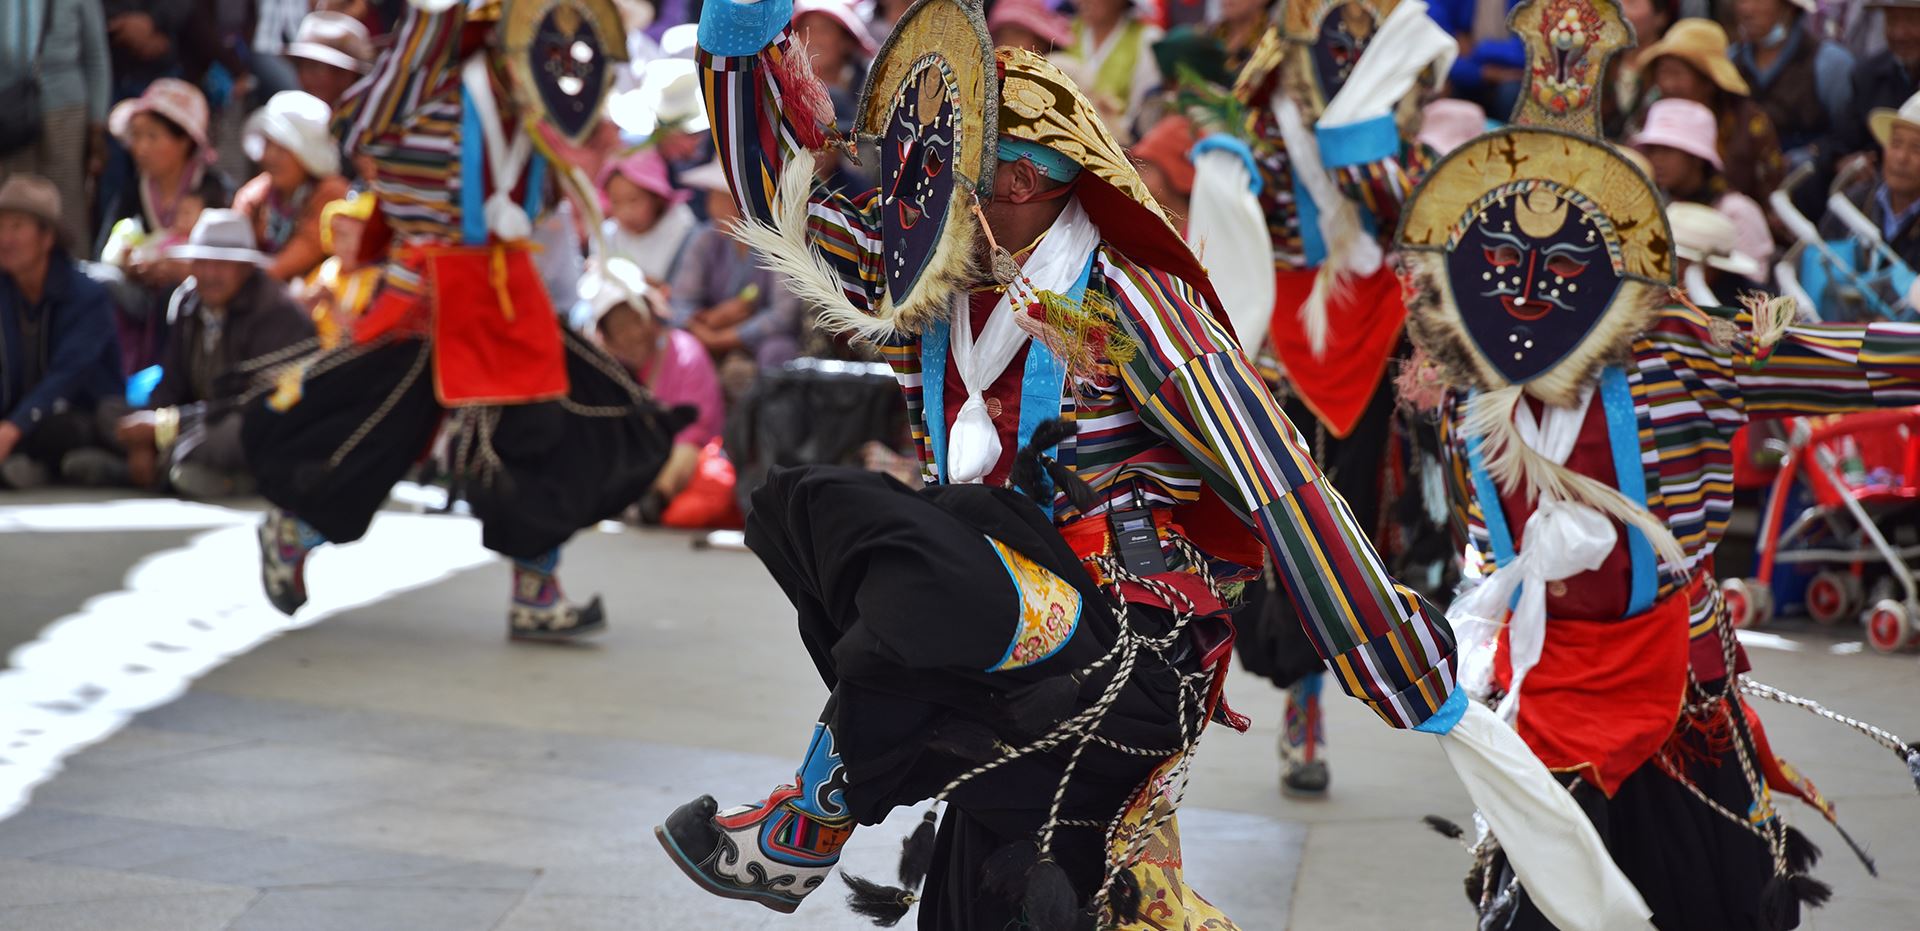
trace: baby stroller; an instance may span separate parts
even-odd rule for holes
[[[1857,176],[1849,173],[1837,180],[1827,202],[1828,214],[1846,234],[1830,241],[1819,228],[1795,207],[1790,193],[1812,173],[1812,165],[1805,165],[1791,173],[1768,200],[1777,217],[1797,241],[1775,269],[1782,292],[1817,310],[1820,319],[1836,322],[1875,320],[1912,321],[1920,318],[1920,312],[1911,296],[1917,276],[1885,242],[1878,227],[1840,191]]]
[[[1723,581],[1723,593],[1734,626],[1749,628],[1762,625],[1773,615],[1771,585],[1777,564],[1816,564],[1822,567],[1807,584],[1805,609],[1818,624],[1833,625],[1860,611],[1870,645],[1882,653],[1920,649],[1920,596],[1911,562],[1920,558],[1920,522],[1912,518],[1920,508],[1920,407],[1795,420],[1759,531],[1760,565],[1756,577]],[[1786,513],[1797,482],[1802,482],[1814,502],[1788,521]],[[1891,540],[1883,526],[1895,532]]]

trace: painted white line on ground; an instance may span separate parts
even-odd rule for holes
[[[203,505],[142,499],[129,501],[0,509],[0,529],[135,530],[212,526],[180,547],[151,554],[130,569],[123,590],[92,597],[76,612],[50,623],[35,640],[15,648],[0,675],[0,820],[24,807],[33,789],[58,773],[67,756],[118,731],[133,715],[176,699],[197,677],[283,633],[436,582],[498,558],[480,545],[480,524],[467,518],[386,513],[379,515],[365,539],[346,547],[326,547],[315,553],[307,567],[311,601],[291,619],[269,606],[258,582],[257,513]]]

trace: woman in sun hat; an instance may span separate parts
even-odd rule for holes
[[[1639,59],[1662,99],[1681,98],[1699,103],[1717,115],[1717,145],[1720,152],[1742,152],[1742,157],[1726,167],[1725,175],[1730,187],[1759,202],[1769,196],[1784,175],[1783,151],[1774,125],[1763,109],[1751,99],[1751,88],[1729,57],[1729,41],[1721,25],[1706,19],[1683,19],[1675,23],[1661,40],[1649,46]]]
[[[247,155],[261,167],[261,173],[245,184],[234,198],[234,209],[248,218],[262,250],[272,256],[265,273],[276,280],[290,281],[310,273],[326,256],[321,240],[320,215],[325,205],[344,196],[349,186],[341,175],[338,149],[328,129],[332,110],[318,98],[301,91],[282,91],[249,118],[243,140]]]
[[[1700,203],[1724,214],[1737,230],[1739,251],[1764,263],[1770,262],[1775,250],[1765,214],[1757,202],[1731,186],[1721,149],[1715,144],[1715,115],[1703,105],[1690,100],[1664,99],[1650,106],[1644,128],[1632,138],[1632,145],[1651,162],[1653,181],[1670,200]],[[1758,280],[1764,282],[1767,277],[1763,271]]]
[[[638,266],[650,281],[660,285],[670,280],[689,242],[701,225],[687,204],[692,193],[674,188],[670,181],[667,163],[658,150],[646,148],[604,168],[599,179],[603,211],[608,215],[602,226],[602,259],[624,258]]]

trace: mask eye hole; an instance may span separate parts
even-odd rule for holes
[[[1518,249],[1510,245],[1503,244],[1485,247],[1484,252],[1485,260],[1497,269],[1504,269],[1519,264],[1521,257]]]
[[[923,159],[924,169],[928,177],[937,177],[944,168],[944,161],[938,152],[928,152]]]
[[[1569,256],[1557,255],[1549,258],[1546,267],[1549,272],[1559,277],[1570,279],[1576,277],[1585,271],[1588,266],[1587,264]]]

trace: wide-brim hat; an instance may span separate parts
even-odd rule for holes
[[[271,140],[290,151],[311,176],[319,179],[339,174],[339,151],[330,132],[331,108],[316,97],[301,91],[281,91],[270,98],[267,104],[249,117],[243,136],[243,145],[249,158],[257,163],[263,157],[265,140]]]
[[[877,44],[868,29],[868,25],[858,14],[847,0],[795,0],[792,10],[792,22],[797,23],[802,16],[809,13],[818,13],[832,17],[852,36],[864,56],[870,58],[877,53]]]
[[[203,158],[211,163],[215,155],[208,139],[209,108],[204,94],[192,84],[176,78],[160,78],[152,82],[140,97],[123,100],[111,110],[108,120],[108,129],[113,138],[127,144],[132,118],[142,113],[151,113],[162,117],[181,128],[196,145]]]
[[[1892,108],[1875,108],[1869,113],[1868,122],[1873,138],[1883,147],[1890,144],[1893,127],[1896,122],[1907,124],[1920,130],[1920,93],[1916,93],[1906,101],[1897,110]],[[1916,0],[1915,6],[1920,8],[1920,0]]]
[[[38,175],[26,173],[15,173],[0,184],[0,212],[16,212],[30,215],[56,229],[61,229],[62,202],[58,188],[51,180]]]
[[[577,290],[580,303],[572,314],[575,328],[590,334],[611,311],[624,306],[664,322],[666,318],[662,304],[657,298],[657,292],[647,281],[643,271],[628,258],[615,257],[594,263],[580,280]]]
[[[1066,17],[1046,6],[1042,0],[998,0],[987,18],[987,25],[990,31],[1003,26],[1016,26],[1027,29],[1035,35],[1057,47],[1068,46],[1072,40],[1071,24]]]
[[[1675,22],[1660,40],[1647,47],[1638,59],[1649,67],[1659,58],[1669,56],[1680,58],[1704,74],[1722,90],[1741,96],[1751,96],[1751,88],[1729,57],[1729,41],[1726,33],[1719,23],[1708,19],[1688,18]]]
[[[202,211],[186,243],[168,248],[165,255],[171,259],[229,261],[260,265],[268,264],[271,257],[258,250],[251,223],[244,214],[225,208],[210,208]]]
[[[1694,101],[1669,98],[1654,102],[1649,109],[1643,129],[1631,139],[1631,144],[1640,150],[1653,145],[1673,148],[1706,161],[1717,171],[1724,171],[1724,161],[1718,149],[1718,124],[1713,112],[1705,106]]]
[[[603,191],[613,177],[621,177],[638,187],[662,199],[669,205],[684,203],[692,198],[692,193],[673,186],[668,166],[664,158],[655,148],[645,148],[630,154],[604,167],[597,181]]]
[[[308,14],[301,20],[294,39],[285,50],[285,57],[306,59],[361,74],[370,73],[375,55],[368,31],[361,22],[343,13],[330,11],[320,11]]]
[[[1718,210],[1703,204],[1682,201],[1669,204],[1666,211],[1673,238],[1675,253],[1682,259],[1700,263],[1744,277],[1757,278],[1765,273],[1761,261],[1737,250],[1738,231],[1733,221]]]

